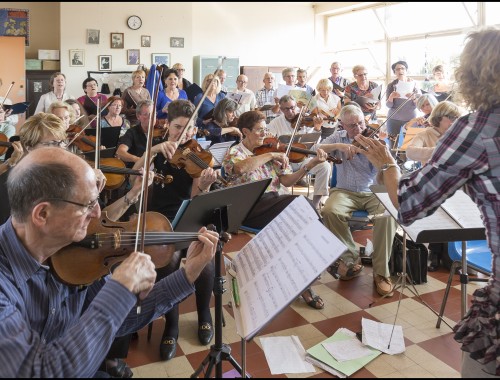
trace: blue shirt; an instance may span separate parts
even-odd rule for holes
[[[156,284],[148,297],[141,302],[142,312],[138,315],[134,306],[137,301],[137,297],[119,283],[107,277],[95,282],[91,286],[80,289],[74,286],[67,286],[58,281],[47,265],[42,265],[31,256],[17,237],[10,218],[0,229],[0,377],[41,377],[45,378],[60,377],[92,377],[105,357],[115,337],[125,335],[138,330],[170,309],[175,303],[179,302],[193,292],[194,288],[187,280],[183,271],[177,271]]]
[[[196,124],[198,128],[202,128],[203,126],[203,117],[209,112],[213,109],[214,109],[218,102],[223,99],[226,95],[225,93],[219,92],[217,95],[214,104],[207,96],[204,100],[198,111],[198,116]],[[201,93],[196,96],[194,100],[194,104],[197,106],[201,99],[203,95],[202,93]]]
[[[336,151],[335,154],[343,159],[343,163],[338,165],[337,166],[337,183],[336,187],[339,188],[355,192],[371,192],[370,187],[373,183],[377,173],[376,169],[368,160],[364,155],[360,154],[355,155],[352,160],[347,160],[347,157],[344,153]],[[320,143],[323,144],[331,144],[338,143],[351,144],[353,140],[347,136],[347,131],[343,130],[340,130],[329,136]]]
[[[162,111],[164,107],[174,100],[172,100],[168,97],[165,92],[166,91],[162,91],[158,93],[158,96],[156,108],[157,114],[157,119],[166,119],[167,117],[167,113]],[[188,100],[187,94],[184,90],[180,89],[178,89],[179,93],[179,95],[177,99],[183,99]]]

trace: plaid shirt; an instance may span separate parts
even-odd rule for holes
[[[438,207],[460,187],[465,186],[465,190],[479,207],[485,225],[488,242],[493,255],[493,274],[487,286],[475,291],[471,307],[467,315],[455,328],[455,339],[463,344],[462,350],[477,355],[476,361],[482,359],[486,363],[496,359],[496,376],[500,375],[499,321],[500,317],[500,255],[499,235],[500,199],[500,107],[488,112],[478,112],[459,118],[438,142],[435,151],[430,160],[422,169],[402,178],[400,182],[399,197],[400,208],[398,218],[401,223],[407,225],[434,212]]]
[[[256,103],[257,107],[261,107],[266,104],[269,104],[274,105],[275,103],[274,96],[276,89],[272,88],[268,90],[264,87],[263,88],[259,90],[255,93]],[[266,122],[269,123],[268,119],[271,119],[275,117],[279,116],[279,114],[275,114],[270,110],[266,111],[264,111],[264,112],[266,116]]]

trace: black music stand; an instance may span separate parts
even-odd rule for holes
[[[107,148],[116,148],[117,146],[121,131],[121,127],[108,127],[106,128],[101,128],[101,145],[103,145]],[[96,128],[90,128],[86,130],[89,135],[96,136]]]
[[[468,216],[469,220],[465,221],[465,218],[455,215],[445,209],[445,204],[441,205],[434,213],[426,217],[416,221],[409,226],[402,226],[404,231],[403,238],[403,272],[396,283],[395,290],[401,279],[400,302],[407,282],[406,263],[406,237],[408,236],[416,243],[434,243],[460,241],[464,242],[470,240],[485,240],[485,229],[476,206],[469,197],[463,198],[459,189],[454,196],[460,197],[459,199],[462,209],[466,210],[475,208],[476,214],[472,213]],[[398,212],[391,202],[384,186],[371,186],[370,188],[391,215],[397,220]],[[408,281],[413,288],[408,288],[419,300],[423,304],[441,320],[451,328],[447,322],[421,298],[412,281]],[[468,281],[467,276],[461,276],[462,310],[462,318],[465,314],[466,310],[466,285]],[[465,244],[462,244],[462,258],[463,272],[467,273],[466,249]]]
[[[203,226],[214,224],[220,236],[215,256],[215,280],[214,284],[215,304],[215,344],[211,345],[209,353],[191,376],[195,378],[206,368],[204,372],[206,378],[211,377],[212,370],[215,365],[215,374],[216,378],[222,378],[222,361],[227,360],[241,375],[243,372],[242,368],[231,355],[231,348],[222,342],[222,294],[227,290],[223,288],[225,280],[221,272],[223,243],[229,240],[227,231],[232,232],[237,230],[270,183],[271,178],[234,186],[196,195],[189,203],[174,228],[175,232],[196,232]]]

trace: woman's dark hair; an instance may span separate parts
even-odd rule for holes
[[[85,91],[87,83],[92,82],[90,81],[95,81],[97,85],[97,82],[98,84],[97,80],[91,77],[89,77],[85,79],[82,84],[82,87],[84,90]]]

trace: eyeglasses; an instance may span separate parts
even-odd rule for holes
[[[90,200],[88,204],[84,204],[64,199],[60,198],[49,198],[42,200],[45,201],[56,201],[68,203],[82,207],[86,209],[85,213],[91,212],[95,207],[98,203],[99,197],[97,197],[97,198],[91,201]]]
[[[51,140],[49,141],[43,142],[39,142],[38,144],[43,146],[52,147],[61,147],[66,142],[63,140]]]
[[[281,107],[279,108],[283,111],[291,111],[295,110],[296,106],[291,106],[289,107]]]
[[[244,84],[248,83],[248,81],[243,81],[239,80],[236,82]]]
[[[363,76],[367,76],[367,73],[362,73],[361,74],[357,74],[355,75],[359,77]]]
[[[447,117],[450,121],[455,122],[453,121],[457,120],[458,117],[454,116],[446,115],[443,116]]]
[[[356,123],[351,124],[347,124],[341,123],[341,125],[345,128],[353,129],[357,127],[361,127],[365,125],[365,121],[363,120],[360,121]]]
[[[252,129],[252,131],[258,134],[262,134],[267,132],[269,130],[266,128],[260,128],[256,129]]]

